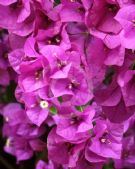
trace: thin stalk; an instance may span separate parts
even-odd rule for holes
[[[14,167],[6,161],[4,157],[0,156],[0,163],[1,163],[8,169],[14,169]]]

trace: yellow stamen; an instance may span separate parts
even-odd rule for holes
[[[48,40],[48,44],[51,44],[52,43],[51,40]]]
[[[61,42],[59,41],[61,40],[57,38],[55,39],[57,43]]]
[[[10,142],[11,142],[9,138],[6,140],[6,146],[9,147],[10,146]]]

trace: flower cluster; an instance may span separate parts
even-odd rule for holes
[[[7,139],[5,147],[5,151],[15,156],[18,162],[29,159],[35,154],[41,153],[45,155],[37,162],[36,169],[101,169],[106,165],[110,163],[117,169],[127,168],[134,169],[135,163],[135,63],[135,2],[132,0],[30,0],[0,0],[0,84],[3,88],[9,84],[12,79],[18,84],[15,91],[15,96],[18,103],[10,103],[6,105],[2,105],[2,114],[5,120],[3,130],[3,134]]]

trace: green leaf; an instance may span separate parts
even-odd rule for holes
[[[114,169],[114,163],[112,159],[110,159],[109,163],[105,165],[104,165],[103,169]]]
[[[61,104],[63,101],[63,99],[61,95],[59,98],[58,96],[58,100]]]
[[[50,106],[50,112],[52,115],[56,115],[57,114],[57,110],[56,107],[52,106],[51,108]]]
[[[113,67],[108,67],[107,71],[106,72],[105,79],[103,81],[104,84],[107,85],[111,84],[113,77],[113,76],[115,73],[115,71]]]
[[[54,6],[56,6],[62,2],[59,0],[55,0],[54,2]]]
[[[78,111],[83,112],[83,107],[81,106],[75,106]]]
[[[135,70],[135,59],[133,62],[129,67],[130,70]]]
[[[16,102],[15,93],[15,91],[16,85],[14,81],[11,81],[10,85],[8,86],[7,87],[5,93],[2,94],[2,96],[0,96],[0,100],[3,104],[4,103]]]

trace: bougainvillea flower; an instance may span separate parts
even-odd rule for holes
[[[126,6],[122,8],[121,8],[115,17],[116,20],[122,25],[123,29],[121,33],[120,32],[121,40],[121,44],[126,48],[130,49],[134,49],[135,47],[134,43],[135,39],[134,41],[134,36],[133,36],[135,32],[134,27],[135,27],[134,23],[135,17],[134,10],[135,12],[135,6],[133,5],[128,5],[130,6]]]
[[[77,163],[76,167],[72,168],[75,169],[94,169],[92,168],[96,169],[100,169],[104,166],[103,165],[102,163],[91,163],[88,161],[83,157],[84,158],[79,159]]]
[[[120,76],[118,78],[119,86],[120,84],[123,96],[125,103],[125,104],[127,107],[132,106],[134,106],[135,105],[134,92],[134,87],[135,89],[134,82],[134,77],[135,79],[134,74],[135,73],[134,70],[129,70],[124,74],[120,74]]]
[[[31,92],[41,88],[47,85],[48,83],[48,69],[49,69],[47,66],[44,70],[44,65],[47,64],[48,64],[45,58],[39,58],[31,62],[27,62],[23,64],[21,64],[20,69],[21,75],[20,73],[19,81],[20,87],[21,87],[23,91],[27,92]]]
[[[28,142],[29,141],[21,137],[17,137],[13,140],[9,138],[9,142],[5,147],[5,151],[10,153],[10,150],[12,150],[11,152],[16,156],[17,160],[18,161],[30,159],[33,155],[33,151],[30,146]]]
[[[135,108],[134,106],[126,107],[125,103],[124,102],[123,98],[121,98],[120,102],[115,106],[107,106],[105,107],[104,105],[103,110],[106,115],[110,120],[112,122],[117,123],[121,123],[129,119],[129,117],[133,115],[134,113]]]
[[[92,122],[92,120],[94,116],[95,112],[92,108],[93,107],[90,107],[88,108],[82,112],[81,112],[74,110],[71,109],[71,115],[70,113],[66,115],[60,117],[59,122],[57,125],[57,131],[56,129],[57,134],[69,141],[76,142],[82,142],[90,136],[89,132],[92,127],[93,127]]]
[[[18,16],[17,20],[18,24],[20,22],[22,22],[29,16],[31,11],[30,10],[30,1],[28,0],[29,1],[23,0],[18,1],[16,0],[9,0],[5,2],[1,0],[0,3],[0,4],[5,6],[9,6],[9,11],[10,9],[12,13],[13,12],[17,14]],[[14,11],[11,10],[14,9]]]
[[[25,65],[24,64],[26,65],[30,63],[33,63],[36,59],[41,57],[38,50],[38,43],[36,43],[36,41],[33,37],[29,37],[25,42],[22,47],[23,48],[18,48],[9,53],[8,58],[9,56],[9,61],[15,71],[20,74],[21,65]]]
[[[13,50],[18,49],[20,49],[24,47],[24,42],[25,44],[26,37],[22,37],[12,33],[9,34],[9,39],[8,39],[10,44],[10,48]],[[16,43],[17,40],[18,43]]]
[[[41,136],[44,132],[45,131],[43,127],[38,127],[32,123],[30,122],[26,122],[28,123],[20,124],[18,127],[16,133],[17,135],[22,136],[22,137],[27,139],[32,138],[37,138]]]
[[[5,0],[0,0],[0,4],[3,5],[7,6],[12,4],[13,3],[17,2],[17,0],[11,0],[3,1]]]
[[[22,59],[25,54],[24,53],[23,49],[17,49],[15,50],[10,53],[9,54],[8,56],[10,64],[11,64],[14,70],[18,73],[20,73],[19,68],[20,70],[20,64],[22,63]]]
[[[33,17],[30,17],[32,18],[27,20],[27,19],[30,15],[31,12],[30,7],[30,3],[31,2],[23,0],[25,1],[19,1],[12,4],[8,6],[4,6],[0,5],[0,26],[4,27],[3,28],[11,30],[12,32],[22,36],[25,36],[31,33],[33,28]]]
[[[122,168],[124,166],[132,168],[132,167],[135,163],[135,159],[134,157],[135,153],[134,144],[135,144],[134,142],[134,138],[131,136],[127,136],[129,137],[125,137],[123,140],[123,146],[122,155],[122,159],[120,160],[115,160],[115,167],[120,168]]]
[[[9,73],[8,74],[7,70],[0,69],[0,85],[7,86],[8,85],[10,80]]]
[[[36,169],[56,169],[54,168],[58,165],[56,165],[51,161],[49,161],[49,164],[45,163],[43,160],[39,160],[36,166]]]
[[[104,62],[106,55],[105,56],[104,46],[103,42],[99,39],[97,38],[93,38],[90,43],[88,48],[87,49],[87,61],[88,65],[92,65],[90,66],[89,67],[91,73],[93,84],[95,87],[99,85],[103,80],[105,75],[105,70],[106,66],[105,66]],[[97,46],[98,44],[98,48],[97,50]]]
[[[60,21],[59,22],[60,18],[59,17],[54,18],[54,14],[56,14],[54,10],[54,12],[52,11],[50,15],[48,14],[44,14],[46,13],[42,10],[39,9],[41,8],[37,8],[35,18],[34,28],[34,32],[33,32],[37,39],[39,40],[43,40],[47,38],[48,37],[52,37],[59,33],[61,28],[61,24],[62,25]]]
[[[83,57],[84,60],[85,56],[84,56],[86,52],[87,47],[89,44],[90,39],[90,35],[88,30],[87,28],[84,24],[75,22],[70,22],[72,23],[68,23],[66,27],[67,32],[69,36],[69,38],[71,42],[72,48],[75,50],[79,51],[81,54],[81,58]]]
[[[121,0],[117,0],[118,4],[119,2],[120,7],[122,7],[134,4],[134,1],[132,0],[123,0],[125,1]]]
[[[65,146],[64,142],[57,142],[62,139],[61,138],[61,137],[57,135],[56,136],[56,131],[53,129],[50,133],[48,137],[48,144],[47,142],[48,152],[49,158],[58,163],[65,164],[69,163],[68,162],[68,146]],[[61,151],[58,150],[60,149]]]
[[[15,103],[10,103],[12,104],[9,104],[4,108],[2,113],[3,113],[6,122],[3,128],[3,132],[7,139],[5,147],[5,151],[11,154],[15,155],[18,161],[23,160],[25,160],[31,158],[33,154],[33,151],[42,151],[45,146],[45,145],[42,141],[38,139],[44,132],[45,131],[44,128],[35,126],[31,123],[29,121],[26,115],[26,114],[19,104]],[[22,122],[26,121],[25,122],[25,123]]]
[[[90,8],[93,2],[93,0],[88,1],[90,0],[81,0],[83,5],[85,6],[83,7],[87,10]]]
[[[3,115],[5,119],[8,123],[10,123],[11,126],[14,125],[20,124],[25,118],[25,114],[23,109],[22,109],[20,104],[15,103],[11,103],[6,106],[4,108],[2,112]]]
[[[5,141],[6,140],[4,150],[15,157],[18,163],[25,160],[31,159],[36,169],[91,169],[114,168],[120,169],[125,168],[135,169],[135,161],[135,97],[134,77],[135,71],[135,1],[133,0],[5,0],[0,0],[0,104],[0,113],[3,117],[3,124],[2,133]]]
[[[67,33],[65,26],[62,27],[62,26],[58,24],[59,25],[54,26],[57,28],[52,27],[53,29],[53,33],[50,28],[50,33],[45,31],[44,30],[39,32],[37,36],[36,34],[36,40],[40,42],[41,42],[42,46],[45,47],[44,45],[56,45],[60,47],[62,50],[62,48],[66,50],[71,48],[71,46],[68,34]],[[61,28],[62,30],[60,33]],[[56,28],[56,32],[55,30]],[[44,33],[44,37],[43,35]]]
[[[53,8],[53,6],[54,0],[50,0],[52,1],[48,0],[44,1],[45,0],[36,0],[35,2],[37,6],[38,3],[39,7],[39,8],[43,8],[43,10],[45,10],[47,12],[51,11]]]
[[[63,138],[56,134],[56,130],[54,127],[53,129],[50,133],[48,137],[47,143],[48,151],[49,158],[55,162],[59,164],[66,165],[70,167],[72,167],[76,166],[76,161],[77,163],[80,154],[84,146],[84,143],[75,145],[70,143],[71,142],[65,142]],[[61,149],[61,151],[58,150]]]
[[[117,34],[119,33],[121,29],[121,25],[114,19],[114,17],[117,13],[119,9],[119,7],[117,3],[112,3],[105,0],[97,1],[99,0],[94,0],[92,8],[89,9],[89,13],[86,19],[88,27],[90,28],[94,28],[93,27],[102,32]]]
[[[52,88],[52,93],[53,93],[55,97],[57,97],[65,95],[71,95],[72,97],[72,102],[76,105],[83,105],[87,103],[93,97],[88,85],[87,81],[86,81],[84,72],[75,68],[72,68],[69,73],[68,76],[68,78],[64,79],[60,79],[60,78],[52,81],[52,85],[51,90]]]
[[[48,60],[51,70],[52,68],[52,73],[54,73],[58,71],[59,69],[61,73],[64,68],[66,69],[66,65],[68,69],[67,69],[69,72],[71,65],[72,65],[76,67],[80,66],[81,62],[80,54],[78,52],[74,51],[66,51],[62,48],[58,47],[60,46],[52,45],[47,45],[43,47],[40,51],[40,53]],[[59,78],[61,78],[60,76]]]
[[[7,54],[9,50],[8,36],[5,34],[3,34],[3,37],[0,37],[0,85],[7,86],[9,84],[10,80],[10,76],[8,70],[9,65],[8,61],[8,57]]]
[[[121,157],[122,144],[123,126],[122,124],[115,124],[111,123],[108,121],[104,123],[102,120],[98,120],[100,121],[96,121],[96,125],[94,129],[94,135],[88,148],[88,149],[99,156],[101,156],[101,160],[102,158],[109,158],[120,159]],[[89,158],[90,161],[91,159],[91,157],[87,157]]]
[[[40,126],[46,119],[48,115],[49,109],[50,106],[48,101],[46,100],[42,100],[37,94],[33,92],[34,93],[27,93],[22,95],[22,100],[25,104],[27,108],[26,109],[26,113],[28,117],[31,121],[32,123],[38,125],[36,126]]]
[[[83,7],[80,3],[76,2],[72,3],[71,1],[67,2],[69,1],[63,1],[62,6],[62,8],[60,12],[60,18],[62,22],[83,22],[85,12],[84,11]]]

